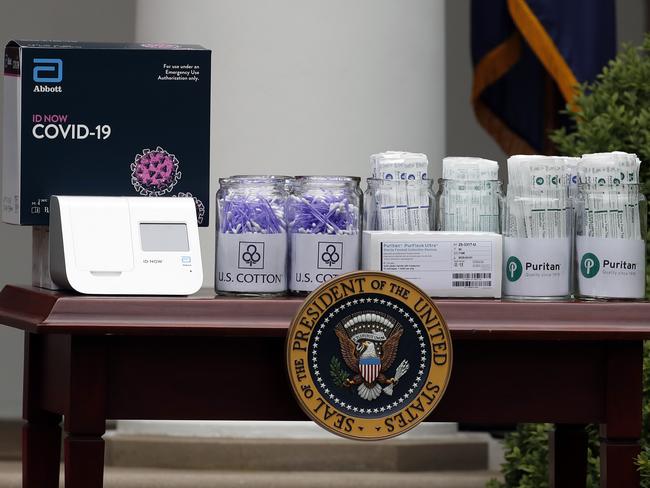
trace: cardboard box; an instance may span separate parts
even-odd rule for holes
[[[160,196],[193,196],[197,205],[197,217],[201,226],[208,226],[210,149],[210,51],[198,46],[155,44],[110,44],[57,41],[12,41],[7,44],[4,61],[4,118],[2,218],[5,222],[24,225],[47,225],[49,220],[49,199],[51,195]]]
[[[364,231],[362,241],[362,268],[366,270],[387,272],[411,281],[432,297],[501,297],[502,263],[502,235],[485,232],[445,232],[423,231],[419,232],[397,231]]]

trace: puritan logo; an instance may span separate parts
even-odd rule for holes
[[[582,258],[580,264],[580,270],[582,274],[586,278],[592,278],[597,275],[600,269],[600,262],[598,258],[595,254],[591,253],[585,253]]]
[[[506,265],[506,276],[509,281],[514,282],[518,280],[521,276],[523,271],[523,267],[521,262],[516,256],[512,256],[508,258]]]

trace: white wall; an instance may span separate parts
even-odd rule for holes
[[[166,41],[199,43],[212,50],[212,99],[211,196],[218,190],[217,178],[235,174],[348,174],[366,177],[369,172],[368,155],[387,149],[404,149],[427,153],[433,161],[439,161],[444,153],[445,130],[444,25],[444,2],[427,0],[285,0],[263,1],[241,0],[138,0],[136,14],[136,38],[140,41]],[[206,286],[213,286],[214,230],[213,226],[201,234]]]

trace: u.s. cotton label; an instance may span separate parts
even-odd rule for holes
[[[578,236],[576,244],[578,261],[578,282],[580,295],[594,297],[625,298],[643,298],[645,294],[645,244],[643,240],[600,238]]]
[[[322,284],[344,273],[359,270],[359,235],[341,235],[299,234],[292,234],[291,242],[292,256],[289,289],[293,291],[312,291]]]
[[[571,242],[569,238],[545,239],[504,237],[504,270],[504,294],[508,296],[551,297],[563,297],[569,295],[570,275],[570,258]]]
[[[217,254],[216,273],[216,287],[217,291],[236,292],[273,293],[286,291],[286,254],[287,234],[219,234],[217,244],[220,250]]]

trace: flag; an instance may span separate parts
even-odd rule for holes
[[[572,101],[578,84],[593,79],[616,54],[615,0],[472,0],[471,13],[471,45],[474,74],[472,93],[472,104],[478,121],[507,154],[551,154],[552,148],[547,137],[549,132],[568,123],[568,119],[559,115],[559,111]]]

